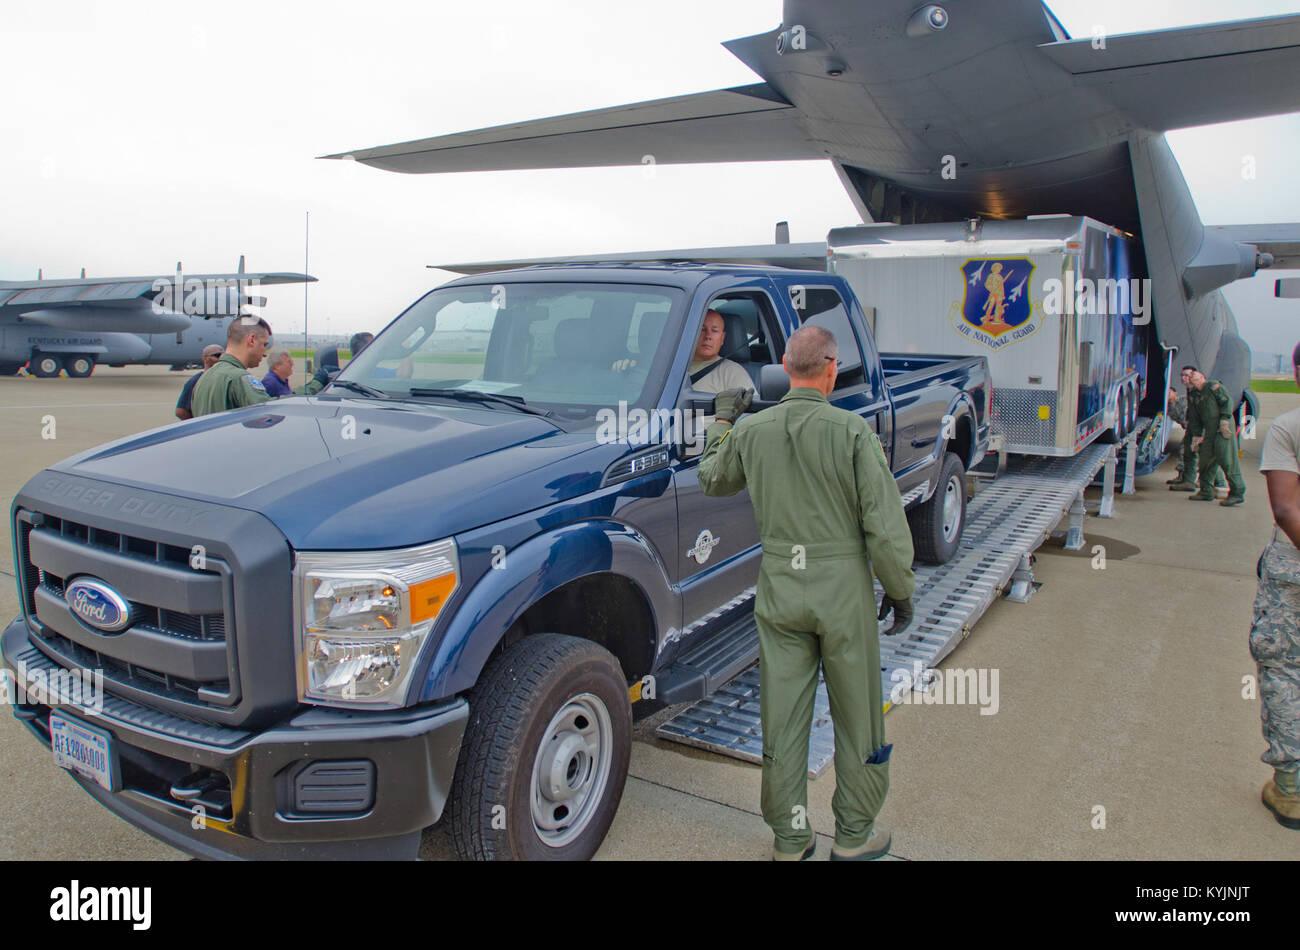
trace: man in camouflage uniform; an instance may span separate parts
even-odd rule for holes
[[[879,618],[894,609],[892,633],[900,633],[912,618],[913,547],[900,495],[875,433],[864,418],[828,404],[837,374],[835,337],[823,328],[808,325],[792,335],[783,361],[792,386],[778,405],[732,424],[749,404],[749,389],[720,392],[697,477],[707,495],[731,495],[748,487],[763,546],[755,609],[760,645],[760,710],[763,735],[761,812],[775,835],[773,860],[800,860],[812,856],[816,838],[807,821],[807,770],[809,737],[819,665],[824,673],[834,725],[836,788],[832,801],[836,828],[832,860],[870,860],[886,854],[892,836],[876,818],[888,791],[890,746],[885,743],[879,648],[872,577],[872,568],[887,593]]]
[[[1189,429],[1187,435],[1191,437],[1192,447],[1198,451],[1198,469],[1199,489],[1189,500],[1213,501],[1214,470],[1219,467],[1226,474],[1229,487],[1229,496],[1219,504],[1225,507],[1240,505],[1244,502],[1245,484],[1240,470],[1232,400],[1220,382],[1209,380],[1195,368],[1187,367],[1191,371],[1189,393],[1194,389],[1197,393],[1195,400],[1189,400]]]
[[[1167,401],[1168,405],[1168,418],[1180,425],[1184,431],[1181,448],[1181,454],[1177,466],[1175,477],[1166,482],[1171,491],[1196,491],[1195,476],[1196,469],[1195,460],[1195,453],[1191,448],[1191,438],[1187,435],[1189,399],[1191,391],[1188,387],[1188,396],[1179,396],[1174,388],[1170,388]],[[1184,386],[1188,386],[1187,371],[1185,368],[1181,375]]]
[[[1249,644],[1258,668],[1262,727],[1267,749],[1260,759],[1274,768],[1274,777],[1263,787],[1261,800],[1283,826],[1300,831],[1300,548],[1300,408],[1280,415],[1269,428],[1262,450],[1260,467],[1265,477],[1275,525],[1272,541],[1261,556],[1257,569],[1259,580]],[[1293,353],[1293,369],[1300,386],[1300,345]]]
[[[216,364],[204,372],[194,388],[191,407],[194,417],[262,403],[270,399],[261,381],[249,373],[263,361],[270,338],[270,328],[264,319],[246,315],[235,318],[228,326],[226,349]]]

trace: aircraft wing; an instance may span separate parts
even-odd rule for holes
[[[1225,226],[1207,226],[1206,230],[1216,232],[1234,243],[1255,245],[1260,252],[1272,254],[1275,259],[1271,269],[1300,269],[1300,223],[1282,224],[1233,225]]]
[[[149,298],[156,295],[155,283],[160,281],[173,282],[177,275],[173,273],[155,276],[108,278],[48,279],[29,281],[0,281],[0,306],[22,306],[43,309]],[[249,272],[218,274],[181,274],[183,281],[200,280],[207,286],[209,282],[222,281],[233,287],[233,281],[243,281],[247,289],[276,284],[315,282],[316,278],[309,275],[286,272]]]
[[[656,164],[823,159],[827,154],[808,137],[797,120],[798,111],[766,82],[554,117],[325,156],[334,159],[352,159],[384,170],[420,173],[637,165],[650,155]]]
[[[1094,88],[1120,111],[1129,115],[1146,129],[1162,131],[1300,111],[1300,14],[1167,30],[1104,37],[1104,48],[1096,48],[1092,37],[1042,44],[1038,48],[1074,76],[1077,84]]]
[[[702,248],[561,257],[429,265],[430,267],[462,274],[474,274],[515,269],[538,265],[548,265],[617,262],[689,262],[756,265],[801,269],[826,270],[827,248],[825,242]]]

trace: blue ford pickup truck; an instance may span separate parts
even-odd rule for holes
[[[322,393],[195,419],[94,448],[35,475],[12,504],[14,558],[23,614],[3,631],[0,650],[18,685],[100,670],[101,700],[28,692],[14,712],[88,793],[117,815],[186,852],[208,858],[414,857],[422,830],[446,817],[458,853],[465,858],[589,858],[601,843],[620,800],[629,762],[633,713],[704,697],[757,658],[752,608],[761,549],[748,497],[706,498],[696,476],[711,395],[693,391],[687,371],[707,308],[724,315],[723,355],[751,376],[760,412],[789,388],[780,364],[786,337],[804,322],[826,326],[839,340],[840,379],[830,401],[871,421],[893,466],[922,560],[944,561],[957,546],[965,510],[964,474],[986,450],[991,392],[984,359],[877,355],[861,308],[844,280],[828,274],[734,266],[616,264],[532,268],[459,279],[430,292],[393,321]]]

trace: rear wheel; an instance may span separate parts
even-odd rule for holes
[[[466,860],[586,860],[600,847],[621,799],[630,757],[632,714],[626,681],[617,659],[597,643],[557,634],[539,634],[520,640],[488,665],[470,696],[470,713],[453,784],[449,824],[457,855]]]
[[[65,368],[70,378],[85,378],[91,375],[96,364],[94,356],[81,354],[77,354],[68,358]]]
[[[946,453],[941,466],[938,486],[929,500],[908,513],[916,557],[924,563],[941,564],[951,559],[956,552],[964,525],[966,490],[963,464],[956,454]]]
[[[29,369],[32,374],[40,378],[50,378],[57,377],[63,368],[63,359],[55,354],[48,354],[37,352],[32,355],[29,365]]]

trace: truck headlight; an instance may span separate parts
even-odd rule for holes
[[[419,652],[439,613],[456,589],[458,564],[454,541],[446,540],[414,548],[372,552],[298,552],[295,568],[295,599],[298,694],[303,702],[348,706],[401,707]]]

